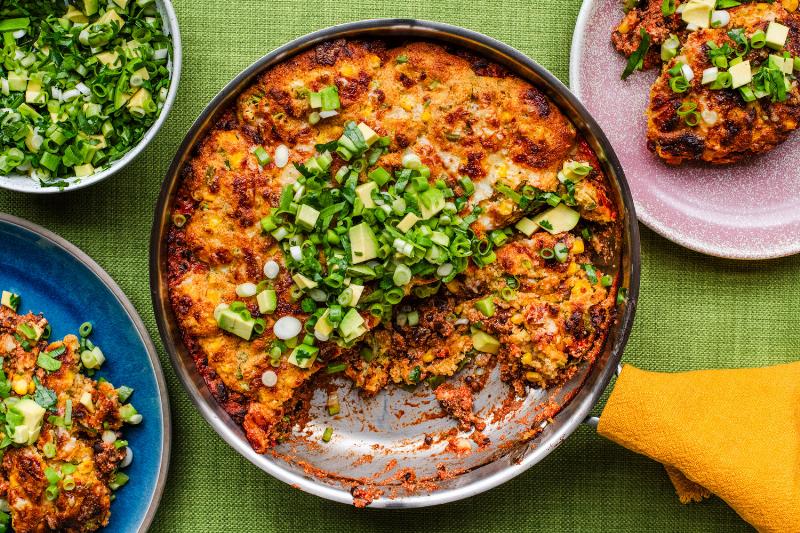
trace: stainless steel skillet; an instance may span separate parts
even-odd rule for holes
[[[507,481],[536,464],[560,444],[586,419],[617,369],[633,321],[638,295],[640,270],[638,229],[632,198],[621,167],[605,135],[573,94],[554,76],[519,51],[486,36],[447,24],[409,19],[366,20],[332,27],[299,38],[264,56],[235,78],[212,100],[188,132],[166,175],[155,211],[151,240],[150,276],[152,298],[159,330],[177,373],[199,411],[218,434],[239,453],[266,472],[299,489],[334,501],[353,503],[353,487],[371,486],[380,490],[370,507],[403,508],[437,505],[475,495]],[[241,430],[214,400],[184,346],[167,296],[166,237],[170,222],[170,209],[180,181],[181,171],[196,145],[221,114],[254,79],[272,66],[323,41],[341,38],[371,38],[405,40],[429,40],[467,49],[501,65],[537,86],[568,116],[598,156],[609,179],[624,227],[618,265],[622,286],[627,288],[629,298],[618,306],[617,317],[604,346],[593,365],[584,365],[570,381],[555,391],[530,391],[525,399],[486,426],[485,434],[496,444],[463,456],[445,451],[446,441],[423,446],[425,434],[442,434],[453,427],[452,421],[428,416],[437,404],[429,388],[411,392],[394,387],[365,402],[343,382],[339,395],[345,408],[333,424],[324,409],[325,392],[316,394],[305,431],[317,436],[325,426],[336,425],[335,438],[323,448],[316,438],[298,438],[280,445],[271,456],[254,453]],[[504,386],[496,375],[476,398],[476,408],[486,412],[508,396]],[[532,441],[523,438],[534,422],[545,427]],[[555,405],[561,409],[550,419],[542,408]],[[405,490],[413,480],[414,491]]]

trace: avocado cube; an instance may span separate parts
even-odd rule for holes
[[[101,62],[101,63],[110,69],[115,69],[122,65],[120,65],[118,52],[114,51],[108,51],[106,52],[99,53],[94,56]]]
[[[296,347],[295,347],[287,360],[287,362],[300,368],[306,369],[312,366],[319,352],[319,348],[305,344],[300,344]]]
[[[365,208],[375,208],[376,205],[372,198],[371,194],[373,190],[378,190],[378,185],[373,181],[369,181],[356,187],[355,191],[358,197],[362,202]]]
[[[369,126],[362,122],[360,122],[357,126],[363,137],[367,146],[370,146],[379,139],[379,135],[373,130]]]
[[[329,337],[335,328],[328,318],[329,312],[327,308],[324,313],[320,317],[317,321],[314,328],[315,333],[318,333],[323,336]]]
[[[252,318],[248,320],[238,313],[229,309],[224,309],[219,313],[218,324],[221,329],[238,336],[246,340],[250,340],[255,322]]]
[[[25,91],[27,87],[28,82],[27,75],[18,73],[14,71],[10,71],[8,75],[8,82],[10,91],[19,92]]]
[[[357,338],[362,333],[360,333],[363,329],[364,319],[355,308],[350,308],[343,318],[339,325],[340,332],[345,340]]]
[[[259,308],[259,312],[263,314],[271,314],[277,309],[277,294],[275,290],[269,289],[259,292],[256,298]]]
[[[298,286],[302,289],[311,289],[316,288],[318,284],[314,281],[300,273],[296,273],[292,278]]]
[[[522,217],[514,227],[524,234],[529,237],[539,229],[538,225],[532,220],[526,217]]]
[[[367,223],[363,222],[350,228],[348,232],[351,246],[351,263],[356,264],[371,260],[377,257],[378,251],[378,242],[372,230]]]
[[[408,213],[397,225],[397,230],[403,233],[407,233],[419,219],[419,217],[413,213]]]
[[[84,177],[92,175],[95,171],[94,167],[89,163],[85,164],[76,166],[73,169],[76,177]]]
[[[493,354],[497,354],[499,350],[500,344],[496,338],[482,331],[478,330],[472,334],[473,347],[478,351]]]
[[[446,203],[443,192],[439,189],[431,188],[424,191],[419,194],[419,206],[423,219],[425,220],[429,219],[441,211],[444,207]]]
[[[307,231],[312,231],[321,213],[317,209],[305,204],[301,204],[297,211],[295,220],[296,224]]]
[[[0,299],[0,305],[4,306],[13,310],[16,311],[19,303],[19,296],[9,291],[4,290]]]
[[[769,23],[766,34],[766,45],[772,49],[779,50],[784,47],[788,36],[789,28],[779,23],[773,21]]]
[[[14,443],[18,444],[31,445],[38,439],[42,425],[42,421],[46,410],[33,400],[28,398],[24,398],[11,405],[7,404],[8,410],[23,417],[22,423],[15,426],[13,434],[9,436]]]
[[[743,61],[730,67],[728,71],[731,75],[732,79],[732,88],[735,89],[751,82],[752,78],[750,63],[749,61]]]
[[[88,24],[89,20],[87,16],[70,4],[67,11],[63,17],[73,23],[84,24]]]
[[[86,16],[91,16],[97,13],[99,9],[99,0],[83,0],[83,11]]]
[[[580,214],[562,203],[554,207],[543,212],[532,219],[533,222],[550,233],[554,235],[572,230],[577,224],[580,218]]]

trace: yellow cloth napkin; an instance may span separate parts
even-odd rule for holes
[[[682,502],[698,501],[713,493],[725,501],[744,519],[760,531],[800,532],[800,362],[764,368],[695,371],[669,374],[643,371],[628,365],[624,367],[600,418],[598,432],[612,441],[664,464]]]

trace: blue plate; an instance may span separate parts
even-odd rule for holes
[[[169,461],[170,414],[165,382],[155,348],[140,318],[132,305],[109,275],[84,253],[57,235],[26,221],[0,213],[0,289],[8,290],[21,295],[20,312],[43,313],[52,326],[52,339],[77,332],[81,322],[90,321],[94,327],[90,339],[104,350],[107,360],[98,376],[104,377],[117,386],[126,385],[135,389],[130,401],[144,417],[139,426],[124,426],[123,433],[134,453],[134,461],[125,471],[131,480],[116,493],[117,497],[111,507],[111,518],[106,530],[117,532],[145,532],[152,520],[163,492]]]

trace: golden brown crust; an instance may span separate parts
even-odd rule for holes
[[[783,102],[771,102],[768,97],[746,103],[736,89],[713,90],[702,84],[702,70],[713,66],[709,60],[707,41],[713,41],[721,46],[725,43],[736,46],[726,32],[732,28],[743,28],[748,37],[758,30],[766,30],[770,20],[777,21],[791,28],[785,49],[795,57],[800,51],[800,16],[788,12],[779,4],[756,3],[744,5],[730,9],[731,22],[727,27],[718,29],[700,29],[688,34],[681,49],[681,56],[692,69],[695,75],[686,93],[674,93],[670,87],[668,70],[675,65],[677,58],[666,64],[661,74],[652,87],[648,112],[648,147],[669,164],[679,164],[687,161],[700,160],[716,164],[732,163],[771,150],[784,141],[800,122],[800,90],[796,81],[792,81],[788,99]],[[683,102],[696,102],[698,112],[713,112],[717,114],[716,122],[709,124],[701,120],[698,126],[690,127],[676,114]],[[767,47],[751,51],[744,59],[750,60],[752,65],[762,64],[773,51]]]
[[[643,68],[647,69],[661,66],[660,46],[671,34],[684,35],[685,31],[680,14],[676,13],[670,16],[665,17],[662,12],[662,0],[646,0],[628,11],[620,23],[612,33],[611,39],[615,49],[626,57],[628,57],[639,48],[642,39],[641,30],[643,30],[650,36],[651,42],[649,50],[645,58]],[[680,4],[680,0],[675,0],[676,7]]]
[[[349,363],[345,373],[368,395],[391,383],[412,385],[426,379],[453,375],[475,356],[468,326],[456,319],[479,295],[441,286],[436,296],[420,300],[412,298],[402,304],[420,312],[420,326],[414,327],[372,321],[362,344],[372,348],[370,360],[361,357],[359,347],[344,349],[323,341],[319,359],[306,371],[288,363],[285,357],[271,363],[268,353],[274,339],[271,325],[282,316],[306,317],[289,296],[292,284],[277,243],[267,234],[262,234],[257,223],[279,199],[281,189],[299,176],[290,163],[302,163],[315,153],[314,145],[338,139],[345,121],[363,122],[392,142],[379,164],[388,169],[398,169],[404,149],[413,149],[434,175],[459,192],[458,176],[470,176],[477,189],[470,201],[484,212],[471,228],[478,234],[514,223],[523,214],[494,188],[501,182],[515,189],[527,184],[549,192],[564,189],[556,175],[566,160],[578,158],[600,168],[596,158],[568,120],[537,88],[476,55],[421,41],[392,47],[380,41],[336,41],[324,43],[268,70],[240,96],[234,109],[227,111],[200,144],[186,167],[173,210],[189,219],[185,226],[171,229],[168,242],[170,299],[188,349],[217,402],[243,427],[255,451],[262,452],[289,434],[325,361],[339,360]],[[251,342],[220,332],[212,316],[219,302],[244,301],[253,316],[260,316],[254,298],[236,298],[236,284],[261,281],[263,264],[271,258],[282,266],[275,284],[279,305],[275,313],[264,317],[267,332]],[[594,224],[616,228],[617,214],[604,176],[596,170],[575,188],[575,197],[583,217]],[[338,115],[311,126],[307,91],[315,91],[335,83],[342,105]],[[574,261],[588,261],[591,244],[586,242],[586,252],[575,252],[573,261],[554,269],[552,299],[569,299],[575,281],[587,276]],[[548,384],[569,373],[567,362],[591,359],[590,343],[603,343],[603,329],[599,323],[596,334],[561,358],[565,361],[540,381]],[[259,144],[271,155],[281,143],[289,148],[290,164],[280,169],[272,162],[260,167],[250,149]],[[506,377],[520,391],[525,370],[509,362]],[[487,291],[499,290],[503,271],[487,267],[497,278],[483,281]],[[581,308],[583,314],[594,304],[611,316],[610,300],[599,298]],[[260,383],[264,370],[273,370],[279,379],[273,388]],[[537,233],[537,247],[528,254],[543,262],[538,254],[544,242],[557,242]],[[519,359],[522,354],[506,349],[501,357]],[[511,254],[511,244],[497,249],[501,258]],[[558,237],[573,246],[576,235],[565,234]],[[594,253],[612,246],[603,241]],[[465,276],[483,276],[473,269]],[[342,162],[334,159],[334,172]]]
[[[52,342],[41,340],[25,345],[17,331],[20,324],[34,324],[43,329],[47,324],[46,318],[35,314],[20,315],[0,305],[0,353],[3,371],[12,385],[12,394],[33,396],[39,386],[50,389],[56,400],[45,414],[38,440],[33,445],[18,447],[13,444],[5,447],[0,470],[0,493],[9,504],[13,530],[19,532],[65,531],[70,532],[94,531],[107,524],[110,516],[111,493],[110,480],[127,454],[125,447],[103,442],[101,437],[104,430],[117,431],[121,426],[118,393],[110,383],[95,381],[80,372],[79,341],[75,335],[67,335],[63,340]],[[44,473],[48,467],[59,471],[68,463],[76,468],[71,475],[76,486],[71,490],[61,489],[54,501],[46,498],[45,492],[49,484]],[[55,357],[61,364],[59,369],[49,372],[35,364],[40,351],[59,353],[62,347],[64,351]],[[64,418],[67,408],[67,402],[71,402],[72,423],[67,426],[50,420],[51,416]],[[54,445],[55,455],[48,457],[43,450]],[[1,425],[0,432],[7,432],[6,425]]]

